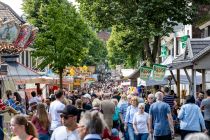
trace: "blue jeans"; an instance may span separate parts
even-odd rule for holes
[[[136,135],[136,140],[147,140],[149,134],[147,133],[138,133],[140,134]]]
[[[0,115],[0,140],[4,140],[4,136],[3,127],[3,115]]]
[[[50,140],[50,138],[49,134],[39,134],[39,140]]]
[[[127,125],[127,129],[129,137],[129,140],[135,140],[135,136],[133,126],[133,124],[129,123]]]

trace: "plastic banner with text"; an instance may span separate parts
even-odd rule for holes
[[[167,66],[158,64],[154,64],[153,67],[153,79],[158,81],[162,81],[165,75],[166,70]]]

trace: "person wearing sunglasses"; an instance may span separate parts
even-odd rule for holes
[[[61,119],[63,126],[61,126],[55,129],[52,134],[51,139],[52,140],[80,140],[80,138],[79,134],[77,130],[77,119],[78,109],[75,107],[71,105],[66,105],[68,106],[65,106],[64,110],[59,111]]]

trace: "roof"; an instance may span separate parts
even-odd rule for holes
[[[7,64],[8,68],[7,66],[7,77],[9,77],[20,78],[20,77],[24,79],[25,78],[30,78],[37,77],[41,76],[41,75],[27,67],[17,62],[13,61],[9,62],[5,62],[2,64]]]
[[[6,17],[6,20],[14,20],[16,23],[21,24],[25,23],[25,22],[12,8],[6,4],[0,1],[0,17],[3,21]]]
[[[100,39],[106,42],[106,40],[107,42],[110,36],[110,33],[105,31],[102,31],[97,34],[97,35],[99,38]]]
[[[195,39],[190,41],[193,54],[193,56],[196,56],[199,52],[203,50],[207,47],[210,46],[210,40],[200,39]]]

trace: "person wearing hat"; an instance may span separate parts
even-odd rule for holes
[[[77,130],[77,119],[78,109],[72,105],[67,105],[64,109],[64,110],[59,111],[61,119],[63,126],[61,126],[55,129],[51,137],[51,140],[80,140],[80,138],[79,134]]]
[[[91,100],[91,95],[86,93],[86,94],[82,96],[83,104],[83,109],[87,110],[91,110],[92,109]]]

